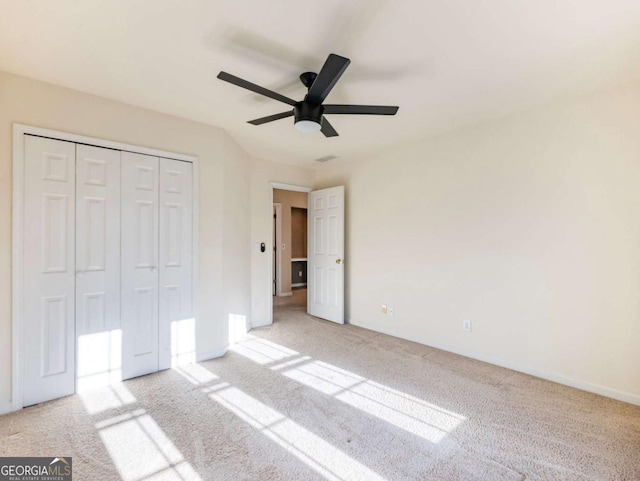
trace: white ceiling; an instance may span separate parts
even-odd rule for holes
[[[224,128],[252,155],[290,162],[308,162],[331,154],[343,157],[363,155],[393,144],[520,111],[545,102],[597,90],[640,78],[640,0],[351,0],[302,1],[298,0],[241,1],[203,0],[0,0],[0,69]],[[306,93],[297,76],[305,70],[318,71],[330,52],[351,58],[352,63],[326,102],[400,105],[397,117],[333,116],[329,118],[341,137],[325,138],[319,133],[305,134],[294,129],[292,118],[261,126],[252,126],[245,121],[287,110],[288,106],[215,79],[220,69],[299,100]]]

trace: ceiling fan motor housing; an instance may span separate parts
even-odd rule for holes
[[[295,123],[302,121],[309,121],[321,124],[324,111],[324,107],[322,105],[309,102],[305,101],[301,101],[296,103],[294,107],[294,119]]]
[[[303,72],[299,77],[304,86],[308,89],[312,86],[314,82],[317,77],[317,74],[313,72]]]

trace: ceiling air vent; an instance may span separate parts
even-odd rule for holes
[[[337,156],[335,155],[329,155],[319,158],[314,160],[317,162],[319,162],[323,163],[337,158]]]

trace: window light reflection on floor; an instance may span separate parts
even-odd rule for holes
[[[115,465],[123,481],[149,481],[154,480],[203,481],[150,415],[143,408],[132,412],[99,422],[95,426],[99,431],[100,437]]]
[[[276,371],[284,369],[291,366],[311,360],[312,359],[308,356],[303,356],[296,358],[295,358],[269,367],[272,371]]]
[[[210,398],[235,414],[288,452],[295,456],[328,480],[337,481],[355,480],[370,481],[381,481],[386,479],[326,441],[275,410],[269,407],[235,387],[226,384],[205,389],[209,394]]]
[[[210,371],[199,364],[190,364],[188,365],[180,366],[173,368],[173,369],[187,379],[190,382],[195,385],[203,384],[219,379],[218,377]]]
[[[297,359],[292,359],[275,365],[270,368],[279,371],[285,376],[330,396],[340,401],[433,443],[438,443],[463,422],[465,417],[420,399],[327,363],[304,356]],[[290,357],[299,353],[268,340],[254,336],[234,346],[234,351],[261,365],[283,359],[285,353]]]
[[[320,361],[314,361],[298,366],[283,373],[287,377],[320,391],[364,412],[434,443],[438,443],[457,427],[465,418],[451,411],[446,410],[417,398]]]
[[[230,346],[230,350],[237,352],[242,355],[261,365],[268,364],[275,361],[279,361],[299,354],[298,352],[282,346],[265,339],[250,335],[246,335],[246,339]]]
[[[122,382],[84,392],[79,394],[82,401],[88,414],[92,415],[112,409],[116,409],[137,402],[135,397],[126,387]]]

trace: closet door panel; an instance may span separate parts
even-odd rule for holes
[[[160,314],[160,369],[165,369],[174,365],[195,362],[195,323],[192,310],[192,256],[193,178],[191,163],[162,158],[160,162]]]
[[[25,292],[21,359],[23,363],[23,405],[27,406],[74,393],[75,381],[74,371],[75,359],[74,281],[75,245],[74,217],[75,213],[75,144],[27,135],[24,139],[25,146],[24,244],[23,257]]]
[[[120,151],[83,145],[76,146],[76,276],[77,392],[118,382],[122,377],[122,362],[120,308]]]
[[[121,175],[121,309],[123,363],[122,368],[123,380],[157,371],[159,366],[158,335],[158,257],[159,249],[158,196],[159,158],[122,151]]]

